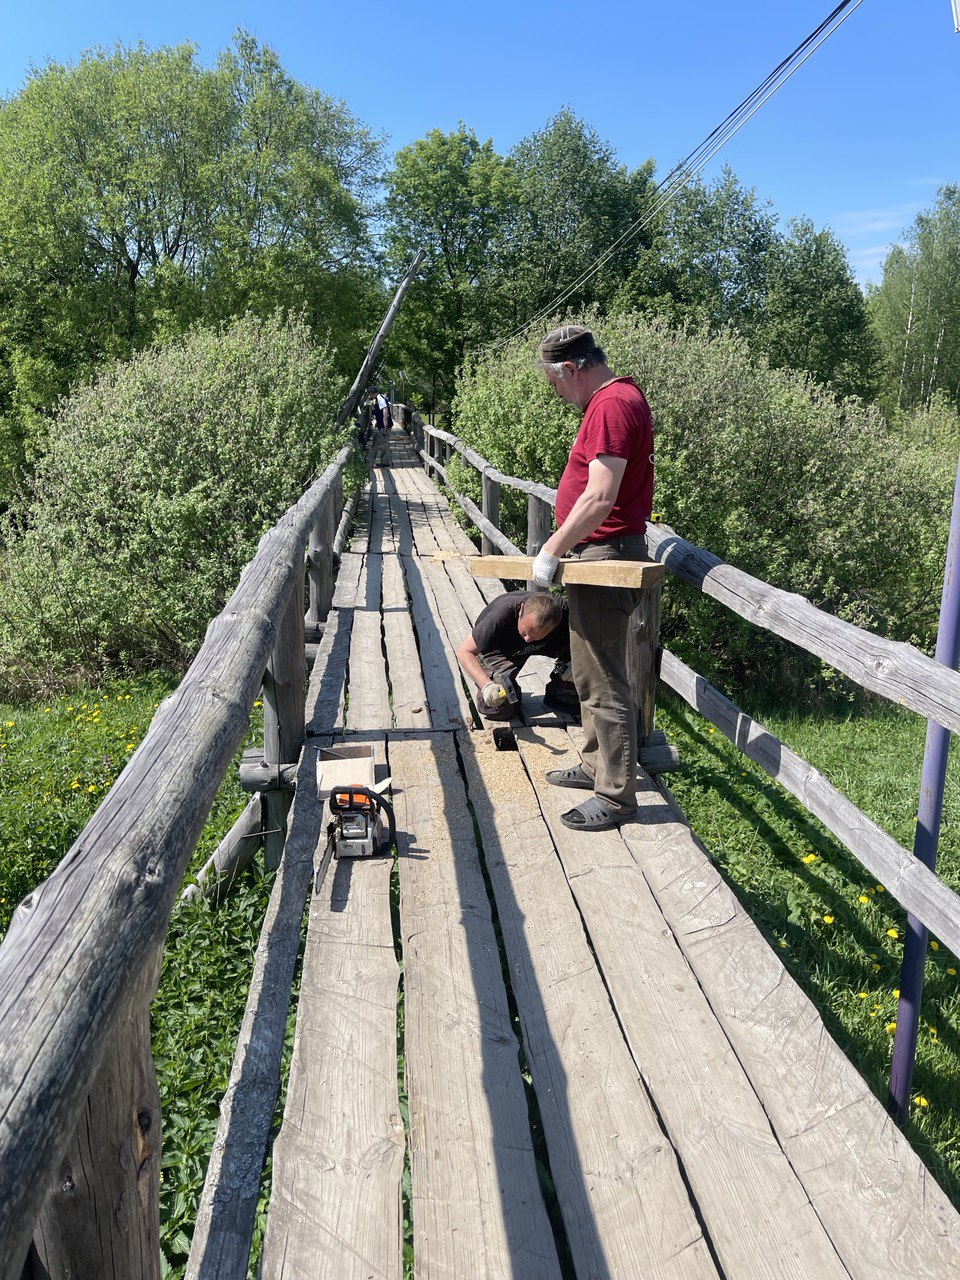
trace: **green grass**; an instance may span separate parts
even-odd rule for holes
[[[666,780],[717,866],[789,970],[819,1008],[828,1027],[877,1094],[886,1102],[902,955],[905,914],[853,856],[776,783],[679,699],[664,699],[658,709],[659,724],[679,748],[684,769]],[[866,712],[786,716],[753,707],[750,711],[789,746],[818,769],[905,848],[912,850],[926,724],[907,712],[873,706]],[[918,1051],[907,1135],[955,1203],[960,1204],[960,962],[934,939],[927,962]],[[960,759],[950,758],[938,872],[955,890],[960,884]]]
[[[152,1008],[152,1035],[163,1119],[163,1146],[160,1214],[163,1275],[182,1277],[222,1097],[227,1084],[272,879],[259,860],[242,876],[227,902],[215,910],[202,898],[177,906],[172,917],[158,993]],[[56,867],[143,736],[161,699],[175,687],[173,679],[151,675],[34,704],[0,705],[0,828],[4,833],[4,856],[0,864],[0,932],[5,931],[16,904]],[[247,799],[240,789],[235,768],[229,769],[191,863],[191,871],[198,870],[241,811]],[[258,1258],[266,1206],[261,1203],[254,1243],[254,1258]],[[294,1027],[290,1019],[285,1066]],[[259,717],[251,739],[260,733]]]

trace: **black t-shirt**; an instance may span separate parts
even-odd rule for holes
[[[520,607],[531,595],[540,593],[522,591],[506,593],[496,598],[479,614],[472,630],[472,637],[480,654],[497,652],[514,661],[524,661],[533,654],[544,654],[548,657],[570,659],[569,619],[566,600],[562,600],[563,616],[559,624],[541,640],[526,645],[517,630]]]

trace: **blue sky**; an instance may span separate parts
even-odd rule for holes
[[[274,5],[171,0],[161,6],[45,0],[15,6],[7,0],[0,54],[0,94],[15,94],[30,68],[52,60],[73,61],[89,46],[142,41],[151,46],[193,40],[203,62],[212,62],[240,26],[275,48],[289,73],[343,100],[362,121],[385,134],[393,150],[436,128],[452,130],[460,119],[503,152],[567,105],[613,146],[620,160],[633,167],[652,155],[661,177],[698,144],[834,7],[833,0],[675,0],[671,5],[616,1],[583,9],[579,22],[536,0],[495,0],[470,8],[421,0],[346,5],[278,0]],[[935,198],[938,185],[960,181],[960,35],[955,34],[950,0],[864,0],[843,25],[721,152],[704,174],[710,178],[726,163],[785,221],[799,215],[830,228],[842,239],[859,280],[878,279],[885,250]]]

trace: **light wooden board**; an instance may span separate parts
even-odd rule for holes
[[[402,555],[413,554],[414,546],[411,522],[402,494],[398,490],[397,480],[395,471],[390,471],[386,477],[386,489],[391,511],[391,518],[394,535],[395,550]]]
[[[567,735],[554,729],[518,730],[519,751],[532,778],[618,1015],[636,1061],[678,1155],[725,1277],[729,1280],[841,1280],[848,1274],[773,1132],[758,1097],[662,915],[639,867],[617,831],[587,835],[568,830],[559,816],[580,798],[575,791],[552,787],[542,779],[546,770],[578,762]],[[683,829],[650,782],[642,779],[640,830],[651,844],[668,843]]]
[[[263,1280],[367,1280],[371,1277],[399,1280],[403,1274],[400,1211],[405,1139],[396,1084],[398,963],[395,954],[389,902],[391,857],[334,862],[311,905],[295,1040],[282,1127],[274,1147],[272,1191],[263,1254]],[[382,742],[378,749],[378,778],[385,776]]]
[[[862,1078],[830,1036],[814,1006],[794,982],[686,826],[669,842],[644,841],[642,826],[625,828],[626,842],[655,893],[664,914],[760,1098],[771,1123],[853,1280],[887,1280],[893,1275],[932,1280],[960,1274],[960,1217]]]
[[[559,1265],[537,1177],[524,1093],[488,900],[480,870],[452,733],[421,739],[390,739],[389,752],[398,820],[405,1002],[405,1046],[410,1125],[414,1244],[418,1280],[459,1277],[471,1280],[558,1280]]]
[[[401,728],[431,727],[431,715],[420,665],[420,658],[409,610],[400,556],[395,554],[383,556],[382,617],[392,695],[392,716],[394,726]]]
[[[554,583],[599,585],[624,588],[649,587],[663,582],[665,574],[664,566],[654,562],[619,560],[591,561],[561,559],[554,578]],[[494,577],[502,579],[528,581],[532,578],[533,557],[498,555],[494,556],[475,556],[469,562],[471,572],[477,578]]]
[[[463,735],[461,750],[495,897],[526,1049],[548,1145],[551,1171],[578,1276],[717,1277],[717,1273],[680,1174],[673,1148],[665,1139],[623,1037],[555,849],[541,815],[537,797],[515,754],[496,751],[490,734]]]
[[[346,727],[351,730],[387,730],[391,724],[391,711],[383,651],[380,607],[383,555],[370,552],[365,558],[354,616],[353,630],[350,650],[348,702],[346,709]]]

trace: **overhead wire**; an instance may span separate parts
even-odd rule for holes
[[[515,330],[499,340],[486,344],[487,349],[495,349],[511,341],[538,321],[556,310],[608,262],[615,253],[653,220],[717,153],[853,13],[864,0],[844,0],[686,157],[676,165],[658,186],[654,203],[629,227],[583,272],[559,294]]]

